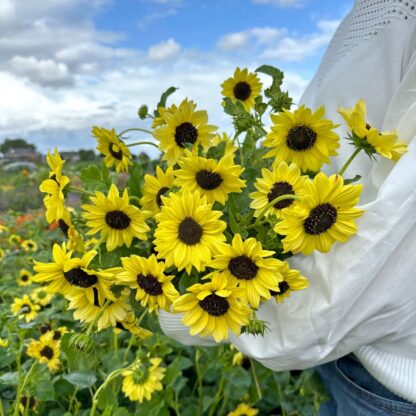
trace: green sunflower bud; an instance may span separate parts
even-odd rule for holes
[[[245,333],[255,335],[255,336],[259,335],[264,336],[265,331],[268,329],[267,322],[257,319],[256,315],[257,314],[253,313],[248,324],[248,325],[242,327],[241,333]]]
[[[253,118],[249,113],[245,112],[239,114],[233,118],[233,123],[235,127],[235,129],[239,132],[245,131],[251,128],[255,123]]]
[[[148,114],[148,106],[146,105],[142,105],[138,110],[138,115],[141,120],[144,120]]]

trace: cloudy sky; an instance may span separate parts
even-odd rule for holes
[[[95,143],[90,134],[91,126],[98,125],[119,130],[135,126],[147,126],[136,117],[137,107],[145,102],[152,108],[157,102],[161,92],[172,85],[181,88],[170,100],[177,102],[186,97],[196,100],[199,108],[208,110],[211,123],[227,128],[227,121],[221,110],[220,83],[233,74],[235,66],[246,67],[252,70],[262,64],[271,64],[284,70],[286,75],[285,85],[295,99],[299,97],[316,70],[323,53],[340,20],[352,6],[352,0],[54,0],[0,0],[0,139],[22,137],[36,144],[42,152],[57,145],[61,150],[95,147]]]

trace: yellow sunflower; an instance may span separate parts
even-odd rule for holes
[[[3,348],[7,348],[9,344],[9,343],[8,339],[6,339],[0,338],[0,347]]]
[[[32,273],[25,269],[21,269],[19,272],[19,275],[17,279],[17,282],[19,286],[26,286],[31,284],[32,282]]]
[[[252,311],[246,304],[242,303],[240,299],[244,297],[244,290],[238,287],[235,282],[231,282],[219,273],[213,273],[211,281],[204,284],[195,284],[187,289],[188,293],[179,297],[173,304],[173,312],[184,312],[182,323],[190,328],[190,335],[213,336],[217,343],[228,338],[228,331],[230,330],[238,336],[241,331],[241,327],[245,325],[249,322],[249,317]]]
[[[155,232],[155,249],[158,253],[157,257],[165,259],[167,268],[174,265],[180,270],[186,269],[189,274],[193,266],[199,271],[204,270],[207,263],[211,260],[212,256],[221,250],[221,243],[226,240],[223,232],[226,228],[226,223],[219,219],[223,213],[212,210],[212,205],[207,203],[206,198],[198,193],[192,193],[185,191],[179,194],[172,194],[168,197],[162,197],[163,203],[160,213],[156,215],[158,226]]]
[[[355,219],[362,215],[364,211],[355,207],[358,203],[359,197],[362,190],[362,185],[344,185],[343,178],[339,175],[332,175],[328,177],[320,171],[313,181],[305,182],[305,190],[303,198],[290,212],[282,211],[282,221],[276,224],[275,231],[279,234],[285,236],[283,240],[284,252],[302,253],[308,255],[315,249],[321,252],[328,252],[333,244],[337,241],[344,242],[356,233],[357,229]]]
[[[23,415],[25,414],[25,411],[31,411],[35,413],[36,415],[38,412],[38,401],[34,398],[35,397],[22,395],[20,398],[19,408],[19,412]]]
[[[299,167],[295,164],[288,165],[284,160],[279,163],[273,165],[272,170],[262,168],[262,178],[257,178],[255,185],[257,191],[250,194],[251,201],[250,208],[255,210],[254,217],[260,216],[267,204],[268,204],[278,197],[287,194],[299,196],[303,196],[303,189],[305,180],[309,180],[307,176],[302,176]],[[263,216],[273,215],[280,217],[281,210],[286,208],[290,209],[294,206],[296,201],[293,199],[287,199],[276,203],[265,212]]]
[[[9,228],[3,224],[0,223],[0,234],[7,233],[9,232]]]
[[[131,310],[131,307],[128,301],[129,295],[129,291],[127,288],[123,290],[118,298],[113,295],[109,299],[109,303],[102,312],[102,310],[107,299],[101,296],[96,287],[92,288],[93,298],[91,299],[87,291],[80,289],[74,289],[66,296],[70,301],[68,308],[68,310],[74,310],[74,318],[82,322],[89,323],[95,320],[98,315],[102,313],[97,322],[97,329],[100,331],[111,326],[115,327],[117,323],[123,321]]]
[[[73,290],[79,288],[84,290],[93,303],[94,295],[94,289],[98,291],[100,298],[110,297],[112,296],[110,288],[114,281],[114,275],[111,271],[101,271],[88,269],[89,264],[98,252],[92,250],[86,253],[80,258],[72,258],[72,251],[67,252],[65,243],[63,243],[61,248],[58,244],[54,244],[53,251],[53,263],[43,263],[35,261],[34,270],[38,273],[33,276],[32,280],[39,283],[50,283],[46,289],[50,293],[60,293],[66,296]]]
[[[51,336],[52,340],[56,342],[60,342],[62,335],[63,335],[68,332],[67,327],[65,326],[63,326],[56,329],[52,329],[52,328],[45,332],[45,334],[51,334],[47,336]]]
[[[361,139],[369,143],[374,148],[373,153],[377,153],[384,157],[395,161],[399,160],[402,155],[407,152],[407,144],[403,142],[398,142],[398,137],[396,132],[381,132],[377,129],[369,125],[366,121],[366,106],[365,101],[361,99],[356,103],[355,107],[350,109],[340,108],[338,111],[344,119],[353,133]]]
[[[190,146],[195,153],[200,143],[204,148],[208,148],[214,135],[213,133],[218,127],[208,124],[208,116],[206,111],[195,111],[195,104],[185,99],[179,106],[176,111],[164,113],[165,124],[154,131],[154,137],[160,142],[159,147],[163,154],[162,159],[167,161],[169,165],[174,165],[183,153],[186,147]]]
[[[27,354],[41,363],[47,365],[50,371],[57,371],[60,366],[60,362],[59,358],[60,354],[60,347],[58,343],[52,339],[52,337],[48,334],[46,334],[41,336],[41,337],[38,341],[32,340],[28,346],[27,350]]]
[[[209,266],[221,271],[221,276],[242,289],[242,300],[249,303],[254,308],[258,308],[260,302],[260,298],[271,299],[270,290],[276,289],[279,282],[283,280],[282,276],[280,271],[283,265],[281,261],[271,257],[274,253],[273,251],[263,250],[260,242],[253,238],[249,238],[243,242],[240,234],[236,234],[233,239],[231,245],[226,245],[209,265]]]
[[[288,262],[283,262],[283,266],[281,272],[283,279],[279,284],[279,291],[271,291],[271,295],[275,297],[276,301],[283,303],[285,298],[290,297],[291,292],[294,291],[302,290],[308,287],[309,283],[307,278],[301,275],[300,271],[295,269],[290,269]]]
[[[86,225],[92,229],[86,234],[93,235],[100,232],[102,240],[106,240],[106,247],[109,252],[120,246],[126,245],[127,247],[131,246],[133,238],[135,237],[141,240],[147,240],[146,233],[150,230],[145,221],[145,215],[135,206],[130,204],[127,189],[125,189],[121,198],[119,192],[116,186],[112,184],[107,197],[102,193],[97,191],[94,196],[90,198],[92,205],[82,205],[82,209],[87,212],[82,215],[87,221]]]
[[[19,245],[22,240],[22,239],[19,235],[15,234],[11,234],[8,239],[8,242],[12,245]]]
[[[30,239],[28,240],[24,240],[24,241],[20,243],[20,246],[24,251],[29,252],[34,252],[38,250],[38,247],[36,242]]]
[[[130,151],[123,141],[119,139],[114,129],[110,130],[94,126],[92,130],[93,136],[97,139],[98,143],[97,149],[104,157],[105,165],[110,168],[115,166],[116,172],[121,172],[128,171],[129,167],[133,163],[131,162],[132,156]]]
[[[11,306],[11,311],[15,316],[17,315],[19,319],[25,319],[26,322],[29,322],[33,320],[37,317],[40,306],[32,303],[28,295],[24,294],[22,298],[15,297],[12,305]]]
[[[123,265],[124,271],[117,275],[117,283],[128,286],[131,289],[136,289],[135,299],[141,302],[141,305],[148,308],[150,312],[156,311],[160,308],[170,312],[170,307],[173,302],[179,295],[179,294],[171,282],[174,276],[166,276],[164,273],[166,265],[162,262],[158,262],[154,254],[147,258],[134,255],[127,257],[122,257],[121,260]]]
[[[65,162],[60,155],[56,147],[54,150],[54,154],[51,154],[49,150],[48,153],[46,157],[46,160],[48,165],[51,170],[50,176],[56,175],[57,173],[61,173]]]
[[[225,143],[224,155],[230,153],[234,154],[238,148],[238,147],[234,145],[233,141],[231,139],[226,133],[221,133],[223,134],[217,133],[219,134],[215,135],[212,141],[212,146],[219,146],[223,143]]]
[[[298,165],[302,171],[310,170],[314,171],[318,171],[324,163],[330,163],[329,157],[337,154],[336,150],[339,146],[339,136],[332,130],[339,126],[333,124],[331,121],[324,119],[325,109],[321,107],[313,113],[310,109],[303,106],[293,112],[286,110],[271,117],[273,124],[271,131],[264,140],[263,145],[272,149],[264,156],[265,158],[274,157],[277,164],[281,161],[293,162]]]
[[[158,165],[156,168],[156,177],[149,174],[144,175],[144,182],[142,190],[143,195],[140,201],[142,208],[156,215],[160,210],[162,203],[162,196],[168,194],[173,187],[174,181],[173,166],[168,167],[165,173]]]
[[[258,409],[256,409],[247,404],[243,403],[240,403],[237,408],[230,412],[229,412],[227,416],[253,416],[257,415],[258,411]]]
[[[117,322],[114,328],[114,332],[115,330],[117,334],[123,330],[129,331],[132,334],[143,340],[148,338],[154,334],[152,332],[138,325],[139,320],[133,312],[129,312],[124,320]]]
[[[75,228],[72,222],[69,210],[65,208],[63,212],[63,216],[57,220],[57,225],[64,235],[68,240],[67,246],[69,250],[73,250],[81,253],[84,252],[85,248],[84,242],[81,236]]]
[[[245,181],[240,179],[240,176],[244,170],[241,166],[233,164],[233,153],[228,153],[218,161],[214,159],[208,159],[194,155],[186,149],[185,156],[178,161],[180,168],[174,172],[176,179],[175,184],[183,189],[192,192],[198,191],[201,195],[205,195],[209,203],[219,202],[224,205],[228,198],[228,193],[240,193],[245,186]]]
[[[52,299],[53,299],[53,294],[49,293],[44,287],[38,287],[31,292],[30,295],[31,300],[36,304],[44,307],[50,304]]]
[[[246,111],[249,112],[251,108],[254,108],[255,102],[255,98],[261,93],[262,85],[256,73],[249,73],[247,67],[241,70],[238,66],[234,73],[233,77],[228,78],[221,86],[222,88],[222,95],[229,98],[233,101],[240,100],[242,103]]]
[[[162,360],[159,358],[150,358],[148,363],[139,362],[135,367],[126,370],[122,372],[123,379],[122,390],[128,399],[132,401],[138,401],[141,403],[145,400],[150,400],[152,395],[156,391],[161,391],[163,388],[161,381],[164,377],[166,370],[160,366]]]
[[[159,107],[158,110],[159,116],[156,116],[153,121],[152,125],[152,129],[155,129],[161,126],[166,125],[166,114],[174,114],[178,109],[178,107],[174,104],[171,105],[171,106],[167,108]],[[193,100],[188,100],[189,105],[192,106],[193,110],[197,109],[196,108],[196,104]]]

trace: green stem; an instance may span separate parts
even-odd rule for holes
[[[68,408],[68,412],[71,413],[72,409],[72,405],[74,401],[75,399],[76,401],[76,395],[78,391],[78,387],[76,387],[73,393],[70,398]]]
[[[130,337],[130,339],[127,347],[123,357],[123,364],[126,360],[127,361],[128,354],[133,344],[135,337],[133,334]]]
[[[261,389],[257,376],[255,369],[254,363],[252,359],[250,357],[250,361],[252,373],[256,388],[258,396],[258,399],[261,400],[262,398],[262,393]]]
[[[148,311],[148,309],[145,309],[141,315],[140,316],[136,324],[138,326],[139,326],[146,315]]]
[[[223,396],[223,391],[225,380],[224,375],[222,375],[220,381],[219,385],[213,404],[210,409],[209,414],[209,416],[213,416],[215,413],[215,411],[221,399],[222,394]]]
[[[203,397],[202,396],[202,376],[201,374],[199,365],[200,351],[199,349],[196,349],[195,356],[195,366],[197,375],[198,391],[199,415],[200,413],[202,416],[202,411],[203,407],[202,402]]]
[[[5,416],[4,413],[3,404],[2,406],[2,401],[0,398],[0,416]]]
[[[84,189],[72,186],[69,187],[69,192],[74,192],[81,193],[85,194],[89,196],[93,196],[95,194]]]
[[[125,146],[130,147],[131,147],[139,145],[150,145],[158,149],[159,149],[159,146],[156,144],[152,142],[148,141],[141,141],[137,142],[131,143]]]
[[[19,414],[19,407],[21,395],[21,383],[22,379],[21,366],[21,358],[23,349],[22,344],[23,346],[23,339],[20,330],[18,334],[19,340],[19,350],[16,359],[18,375],[18,382],[16,400],[13,416],[18,416]]]
[[[100,311],[94,319],[90,324],[87,330],[86,335],[90,335],[92,331],[94,326],[98,321],[101,317],[104,312],[104,311],[111,302],[111,300],[107,299],[104,304]]]
[[[113,344],[114,354],[114,358],[117,362],[118,358],[118,336],[116,332],[116,331],[113,330]]]
[[[119,137],[124,135],[126,133],[132,131],[138,131],[147,133],[153,135],[152,131],[146,130],[148,129],[136,128],[131,128],[124,130],[118,134]]]
[[[244,165],[244,159],[242,150],[240,142],[238,138],[237,139],[237,144],[239,149],[240,161],[240,165]]]
[[[34,368],[36,367],[37,361],[34,361],[28,372],[25,377],[22,385],[20,390],[23,391],[24,388]]]
[[[291,194],[286,194],[277,197],[266,205],[260,213],[256,220],[254,224],[254,226],[260,225],[260,221],[264,216],[270,207],[274,206],[277,203],[283,200],[288,199],[300,200],[301,199],[299,196]]]
[[[345,163],[341,169],[338,174],[341,176],[342,176],[355,157],[356,157],[361,150],[361,148],[356,148],[355,150],[350,157]]]

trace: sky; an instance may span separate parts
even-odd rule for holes
[[[210,124],[214,124],[226,131],[229,127],[228,117],[221,110],[221,83],[232,74],[237,66],[253,70],[263,64],[276,66],[285,72],[285,86],[296,102],[312,77],[332,36],[340,21],[352,7],[353,0],[80,0],[0,0],[0,142],[7,138],[23,138],[34,143],[42,153],[56,146],[61,150],[96,147],[91,135],[91,126],[96,125],[120,131],[130,127],[148,127],[148,123],[137,118],[137,109],[143,103],[153,109],[163,91],[171,85],[180,88],[170,99],[170,103],[178,103],[186,97],[197,101],[199,109],[208,110]]]

